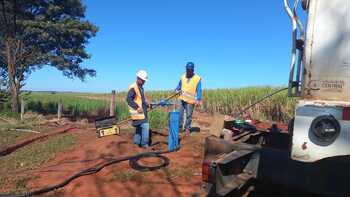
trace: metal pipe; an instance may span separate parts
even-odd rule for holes
[[[288,3],[288,0],[284,0],[284,7],[286,12],[290,19],[292,23],[293,36],[292,41],[293,41],[291,53],[290,70],[289,82],[288,89],[288,94],[291,95],[292,95],[292,91],[294,74],[294,70],[296,58],[296,48],[297,30],[297,23],[293,13]]]
[[[295,0],[293,11],[293,14],[295,19],[297,23],[297,25],[300,35],[300,39],[304,41],[305,39],[305,33],[303,25],[297,13],[297,10],[300,0]]]
[[[299,48],[298,55],[297,69],[296,76],[296,83],[297,85],[295,94],[296,96],[300,96],[300,83],[301,79],[300,74],[301,76],[301,70],[303,55],[304,52],[303,48]],[[301,40],[304,44],[305,38],[305,33],[303,25],[299,17],[298,18],[297,10],[300,0],[295,0],[294,5],[293,12],[295,20],[296,20],[298,29],[296,30],[299,30],[299,35],[300,33],[299,40]]]

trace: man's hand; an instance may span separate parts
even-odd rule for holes
[[[143,109],[139,107],[137,110],[138,113],[143,113]]]
[[[195,102],[195,106],[198,107],[200,107],[202,105],[202,101],[200,101],[196,100]]]

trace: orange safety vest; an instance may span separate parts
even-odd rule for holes
[[[188,79],[186,76],[186,74],[184,74],[181,78],[181,90],[182,92],[180,97],[178,98],[181,100],[185,101],[185,102],[190,104],[194,104],[196,100],[196,94],[197,86],[201,78],[197,75],[195,74],[192,78]]]
[[[134,89],[136,95],[135,96],[134,101],[141,109],[143,106],[143,105],[141,93],[138,86],[135,82],[129,86],[129,90]],[[134,120],[141,120],[145,119],[145,115],[144,112],[139,113],[139,112],[130,106],[128,104],[129,111],[131,115],[131,119]]]

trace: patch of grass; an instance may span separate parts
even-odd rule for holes
[[[52,113],[56,113],[58,101],[62,101],[65,114],[77,117],[84,117],[92,115],[105,116],[109,115],[109,108],[110,94],[69,93],[32,93],[26,96],[28,109],[37,112],[45,114]],[[208,89],[203,91],[203,105],[201,110],[213,113],[218,112],[222,114],[230,114],[237,112],[268,94],[276,91],[280,87],[259,86],[261,87],[230,88],[224,89]],[[255,119],[274,121],[280,121],[287,122],[294,114],[294,109],[298,99],[288,97],[287,92],[282,92],[259,104],[247,111]],[[127,92],[120,92],[116,94],[116,110],[119,121],[129,116],[128,109],[125,99]],[[173,91],[146,91],[147,101],[163,99],[170,95]],[[158,120],[152,120],[150,121],[154,128],[161,127],[165,127],[167,123],[165,116]],[[150,118],[158,116],[159,112],[154,112],[154,114],[150,113]]]
[[[72,116],[77,117],[85,117],[91,115],[101,115],[107,113],[107,109],[109,109],[109,105],[106,101],[86,98],[81,97],[79,94],[55,93],[56,94],[44,93],[31,93],[26,97],[27,101],[27,109],[33,111],[38,112],[44,114],[53,114],[57,113],[57,106],[60,101],[63,105],[63,112]]]
[[[148,113],[149,118],[150,128],[154,130],[158,130],[166,128],[168,124],[168,114],[164,111],[161,109],[157,109],[152,111]]]
[[[1,177],[0,175],[0,188],[3,188],[8,181],[8,178],[6,177]]]
[[[140,172],[133,170],[126,170],[122,171],[116,172],[112,174],[112,178],[108,181],[113,181],[126,182],[131,181],[139,183],[142,183],[144,180],[144,174],[141,172]]]
[[[232,89],[219,89],[207,90],[203,91],[203,108],[210,112],[219,112],[223,114],[231,114],[239,111],[245,107],[262,98],[266,95],[271,93],[281,88],[278,87],[270,87],[251,87]],[[296,103],[297,99],[288,97],[287,91],[277,94],[252,108],[248,111],[254,118],[264,120],[282,121],[286,122],[293,116]]]
[[[25,193],[29,192],[29,188],[27,186],[28,181],[32,178],[26,177],[22,177],[24,178],[20,178],[16,180],[14,186],[13,193]]]
[[[25,116],[25,120],[24,121],[14,120],[16,119],[11,119],[10,123],[0,123],[0,150],[5,147],[16,142],[17,141],[30,135],[32,135],[32,133],[24,132],[20,131],[16,131],[13,129],[19,129],[38,130],[39,126],[45,121],[44,116],[33,113],[28,112]],[[7,120],[10,117],[6,117]]]
[[[15,152],[9,155],[0,158],[0,169],[6,171],[10,171],[20,169],[32,169],[48,161],[53,158],[56,153],[66,150],[73,146],[75,142],[74,137],[70,134],[66,134],[54,137],[47,140],[47,141],[35,143],[22,148]]]
[[[8,109],[7,108],[1,111],[0,112],[0,117],[8,117],[16,119],[19,119],[20,117],[21,116],[17,113],[12,112]]]
[[[195,174],[195,170],[191,168],[187,168],[183,167],[185,168],[169,169],[168,167],[168,170],[166,172],[167,177],[170,178],[175,178],[179,177],[184,178],[188,181],[191,180],[191,179],[194,175]]]
[[[129,118],[130,114],[128,108],[128,106],[126,102],[116,102],[116,113],[118,120],[123,120]]]
[[[10,145],[15,143],[17,141],[31,134],[29,134],[29,133],[13,131],[9,131],[10,128],[15,128],[14,126],[8,125],[1,125],[2,128],[0,130],[0,150]]]
[[[18,176],[4,177],[0,177],[0,189],[5,193],[13,193],[17,194],[21,193],[24,194],[29,192],[30,190],[31,189],[27,187],[29,181],[39,178],[36,176],[29,176],[25,175],[27,176]]]

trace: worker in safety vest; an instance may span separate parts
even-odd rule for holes
[[[127,102],[132,121],[132,125],[136,128],[136,131],[133,139],[134,143],[140,146],[145,148],[149,147],[150,138],[149,127],[147,112],[148,105],[145,99],[143,86],[147,79],[147,71],[141,70],[136,73],[137,78],[136,82],[135,82],[129,86],[127,97]]]
[[[181,91],[181,94],[179,98],[181,102],[180,105],[180,112],[181,122],[183,121],[184,111],[186,111],[186,118],[184,126],[185,133],[186,135],[190,134],[190,130],[191,126],[192,118],[193,111],[195,106],[197,106],[201,105],[201,97],[202,93],[201,82],[201,77],[198,75],[194,73],[194,63],[190,62],[189,61],[186,65],[186,74],[183,74],[176,89],[176,91]]]

